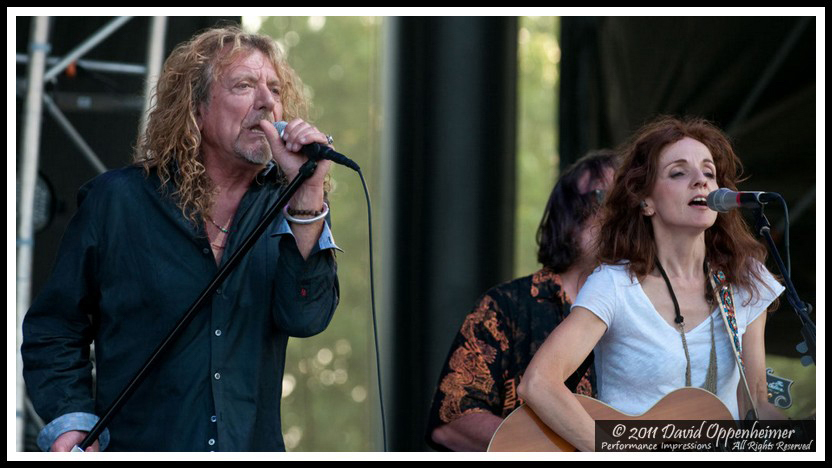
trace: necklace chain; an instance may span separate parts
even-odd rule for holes
[[[225,234],[228,234],[231,222],[231,220],[229,220],[228,227],[224,228],[218,224],[210,217],[208,217],[208,220],[218,229]]]
[[[681,332],[681,338],[686,359],[685,382],[685,386],[691,386],[691,361],[686,339],[684,322],[684,318],[681,314],[680,307],[669,279],[657,257],[655,263],[667,286],[674,305],[675,321]],[[706,377],[704,388],[712,393],[716,394],[717,365],[716,360],[714,331],[713,326],[713,319],[711,318],[710,330],[711,338],[711,345],[710,360]],[[706,276],[709,274],[709,268],[706,261],[703,265],[703,269]],[[709,286],[706,280],[706,289]]]
[[[215,222],[210,216],[206,218],[221,232],[226,235],[225,243],[220,244],[210,243],[211,247],[212,247],[218,250],[223,250],[227,243],[227,237],[230,231],[230,225],[231,221],[229,218],[229,223],[227,227],[224,228]]]

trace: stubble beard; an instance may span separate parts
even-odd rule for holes
[[[271,149],[265,136],[262,136],[257,147],[251,148],[247,148],[237,139],[233,148],[237,156],[243,160],[254,165],[262,166],[268,163],[272,158]]]

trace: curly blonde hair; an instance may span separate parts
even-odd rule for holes
[[[165,62],[153,94],[146,129],[138,137],[133,158],[134,163],[143,167],[146,174],[156,171],[162,183],[161,191],[169,191],[171,181],[174,188],[172,194],[185,217],[196,224],[209,213],[214,201],[215,188],[205,169],[200,152],[202,137],[196,120],[200,105],[209,102],[212,83],[238,58],[257,49],[267,56],[274,67],[279,83],[284,119],[305,118],[308,106],[300,80],[273,39],[264,35],[244,32],[238,26],[226,26],[206,30],[196,35],[190,40],[177,46]]]

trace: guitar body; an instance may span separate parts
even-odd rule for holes
[[[575,395],[580,403],[593,419],[600,420],[733,420],[731,413],[721,400],[706,390],[690,387],[685,387],[669,393],[642,415],[630,415],[620,412],[608,405],[592,398],[580,395]],[[498,428],[489,445],[488,452],[565,451],[577,451],[571,444],[551,430],[528,406],[524,404],[511,413]]]

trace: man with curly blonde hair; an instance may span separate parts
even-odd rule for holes
[[[221,266],[246,238],[306,160],[299,148],[312,142],[327,144],[329,138],[303,119],[305,105],[299,80],[271,37],[243,32],[237,27],[220,27],[203,32],[173,50],[158,81],[146,131],[138,138],[133,165],[97,177],[79,190],[79,208],[65,234],[52,275],[25,317],[22,351],[27,388],[38,413],[47,423],[37,441],[42,450],[64,451],[79,443],[110,404]],[[146,378],[89,450],[148,451],[281,451],[280,401],[286,344],[289,336],[307,337],[325,329],[338,303],[338,284],[324,188],[330,162],[322,161],[289,202],[285,215],[277,218]],[[281,120],[290,121],[281,139],[272,123]],[[95,380],[93,385],[90,343],[95,342]]]

